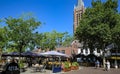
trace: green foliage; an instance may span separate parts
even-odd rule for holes
[[[22,60],[19,61],[19,66],[20,68],[24,68],[24,64]]]
[[[67,34],[69,33],[65,33],[64,38],[64,42],[63,40],[62,46],[66,47],[71,45],[72,42],[74,38],[73,37],[73,36]]]
[[[72,36],[68,35],[68,33],[66,32],[61,33],[57,32],[54,29],[52,32],[38,33],[37,30],[38,27],[41,26],[41,22],[37,21],[33,16],[30,15],[32,14],[25,14],[20,17],[16,18],[12,17],[5,18],[4,21],[2,21],[5,25],[0,27],[0,49],[1,49],[5,48],[5,51],[8,52],[12,52],[16,51],[23,52],[26,50],[24,49],[30,48],[30,50],[33,50],[35,46],[41,47],[43,49],[41,50],[45,50],[48,49],[53,50],[57,47],[65,46],[69,46],[73,39]],[[1,19],[0,21],[1,22]]]
[[[118,50],[120,47],[120,40],[119,42],[120,38],[120,20],[119,22],[120,18],[120,15],[118,15],[117,18],[118,20],[116,21],[118,21],[116,26],[113,28],[112,33],[112,39],[114,40],[112,40],[114,44],[118,46]]]
[[[112,30],[115,30],[115,27],[117,28],[119,28],[115,26],[118,26],[120,26],[118,19],[119,19],[119,13],[117,11],[118,1],[116,0],[108,0],[105,2],[101,2],[101,0],[97,0],[95,1],[93,0],[92,2],[92,6],[91,8],[87,8],[83,16],[82,17],[81,21],[80,19],[80,24],[77,29],[75,35],[76,38],[81,42],[83,42],[85,48],[86,46],[86,48],[89,47],[92,51],[95,47],[96,48],[104,50],[106,47],[107,46],[112,43],[113,43],[113,32],[116,32]]]
[[[64,68],[70,68],[71,67],[71,63],[69,62],[64,62]]]
[[[4,49],[7,44],[7,37],[6,32],[4,28],[5,27],[0,27],[0,58],[1,60],[2,51],[3,53]]]
[[[38,26],[40,26],[40,22],[35,20],[35,18],[34,17],[30,17],[26,19],[24,18],[15,18],[9,17],[5,19],[5,23],[7,24],[6,28],[7,34],[10,39],[9,42],[10,42],[17,45],[16,48],[16,50],[17,48],[19,52],[24,51],[25,47],[30,45],[30,43],[31,45],[33,41],[34,43],[34,33],[33,33],[35,29],[37,29]]]
[[[43,50],[46,49],[54,50],[56,47],[66,46],[70,45],[70,44],[72,40],[72,36],[68,35],[68,33],[67,32],[61,33],[57,32],[54,30],[51,32],[46,32],[40,35],[42,36],[41,41],[38,41],[38,43]]]
[[[80,65],[76,62],[72,62],[72,66],[78,66]]]
[[[4,47],[5,37],[3,36],[5,36],[4,32],[5,34],[5,30],[2,28],[0,28],[0,48],[3,48]]]

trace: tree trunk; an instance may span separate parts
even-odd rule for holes
[[[102,47],[103,53],[103,68],[105,68],[106,59],[105,56],[105,51],[104,47],[105,49],[105,45],[104,43]]]
[[[2,53],[2,48],[0,48],[0,59],[1,61]]]
[[[19,46],[19,61],[20,63],[21,56],[22,46]]]
[[[106,61],[105,56],[103,56],[103,68],[104,68],[107,66],[105,65]]]

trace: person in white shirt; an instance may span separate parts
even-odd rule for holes
[[[106,69],[107,71],[110,70],[110,63],[107,59],[106,65]]]

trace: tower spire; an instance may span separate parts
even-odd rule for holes
[[[81,7],[83,6],[84,8],[84,4],[83,0],[78,0],[78,5],[76,6]]]

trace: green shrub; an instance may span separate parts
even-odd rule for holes
[[[65,68],[69,68],[71,65],[71,63],[69,62],[64,62],[64,66]]]
[[[72,66],[78,66],[80,65],[76,62],[74,62],[73,61]]]
[[[24,68],[24,64],[23,61],[20,61],[19,63],[19,67],[22,68]]]

